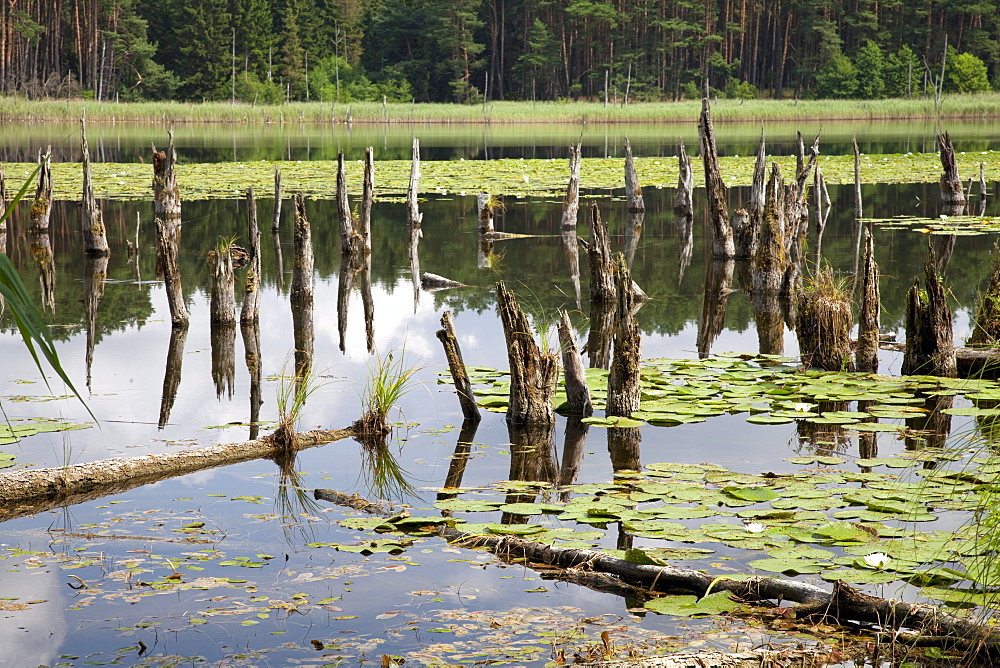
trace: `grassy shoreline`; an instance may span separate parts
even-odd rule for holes
[[[17,97],[0,97],[0,122],[15,123],[75,120],[85,115],[91,122],[138,123],[228,123],[232,124],[271,123],[344,123],[349,113],[352,123],[477,124],[533,123],[612,124],[694,123],[699,116],[700,102],[696,100],[658,103],[633,103],[625,107],[592,102],[492,102],[484,105],[422,104],[341,103],[337,104],[318,102],[268,106],[223,102],[198,103],[164,102],[120,103],[83,100],[28,100]],[[713,102],[713,119],[722,121],[741,122],[814,120],[887,120],[1000,119],[1000,93],[981,94],[945,96],[938,110],[930,99],[842,100],[758,100],[744,101],[720,99]]]

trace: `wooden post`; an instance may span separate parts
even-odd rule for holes
[[[352,254],[358,249],[358,236],[354,228],[354,220],[350,208],[350,204],[348,199],[344,166],[343,150],[338,152],[338,168],[336,180],[336,186],[338,214],[341,244],[341,250],[343,254]],[[296,215],[298,215],[298,205],[296,205]],[[301,197],[300,193],[297,197]]]
[[[257,209],[253,188],[249,187],[246,192],[248,211],[248,234],[250,261],[245,280],[243,301],[240,318],[243,323],[255,322],[259,317],[261,278],[261,254],[260,245],[261,235],[258,224]]]
[[[639,409],[640,397],[640,383],[641,339],[637,321],[634,315],[635,296],[632,287],[632,280],[623,256],[619,254],[615,261],[617,284],[617,298],[615,316],[614,350],[608,382],[608,392],[606,413],[610,416],[630,417],[632,412]]]
[[[831,371],[853,371],[850,335],[852,320],[850,300],[847,292],[838,288],[834,280],[832,267],[826,266],[819,270],[798,297],[796,330],[803,366]]]
[[[858,339],[855,352],[856,370],[860,372],[878,373],[878,352],[880,320],[879,270],[874,258],[872,234],[865,228],[864,235],[864,258],[862,266],[862,275],[860,299]]]
[[[186,327],[189,321],[189,317],[183,297],[181,281],[177,257],[177,247],[168,237],[167,227],[160,218],[156,218],[155,223],[158,248],[162,249],[162,256],[161,256],[164,284],[167,295],[173,328]]]
[[[941,194],[941,203],[948,206],[963,207],[967,202],[959,174],[954,151],[948,131],[938,135],[938,139],[940,151],[940,158],[943,169],[939,182]],[[959,215],[957,213],[948,215]]]
[[[957,376],[957,369],[952,330],[952,313],[947,303],[946,293],[938,278],[933,247],[928,243],[928,256],[924,268],[926,289],[921,291],[919,277],[907,293],[906,300],[906,346],[901,371],[903,375],[924,374],[951,377]]]
[[[442,343],[464,417],[468,421],[478,422],[481,418],[461,352],[450,311],[445,311],[440,318],[442,328],[436,332],[436,336]]]
[[[188,324],[186,320],[181,324],[172,327],[167,354],[158,423],[158,428],[163,429],[169,422],[170,415],[180,383],[186,338],[188,333]],[[162,227],[162,222],[156,227]]]
[[[276,232],[280,229],[280,225],[283,195],[282,180],[280,168],[275,167],[274,178],[274,198],[271,231]]]
[[[106,255],[110,252],[101,210],[94,196],[91,175],[90,154],[86,134],[85,120],[81,118],[82,141],[83,197],[82,195],[81,219],[85,253],[91,255]]]
[[[566,390],[570,414],[589,418],[594,413],[583,364],[575,334],[567,312],[560,309],[560,321],[558,329],[564,372],[564,382]]]
[[[773,163],[766,189],[766,197],[757,250],[754,260],[753,292],[763,294],[776,294],[780,292],[787,263],[784,240],[785,212],[784,183],[778,163]]]
[[[311,238],[311,227],[306,215],[304,195],[300,192],[294,196],[294,207],[295,213],[293,274],[290,289],[290,297],[308,297],[310,300],[313,296],[314,256]]]
[[[362,199],[360,207],[359,226],[358,232],[365,251],[371,253],[371,216],[374,194],[374,168],[373,147],[367,147],[365,153]]]
[[[222,241],[217,248],[208,252],[208,262],[210,273],[211,296],[210,301],[210,318],[212,323],[219,324],[232,324],[236,322],[236,307],[233,263],[228,242]]]
[[[721,176],[708,98],[704,97],[702,103],[702,110],[699,123],[699,135],[703,160],[709,208],[713,229],[713,256],[720,258],[732,258],[736,254],[727,206],[726,187]]]
[[[732,292],[732,283],[735,264],[735,260],[717,259],[711,260],[706,271],[702,311],[698,322],[697,337],[697,348],[700,359],[710,357],[713,342],[724,329],[725,319],[728,297]]]
[[[497,292],[497,305],[505,334],[511,378],[510,401],[506,419],[511,425],[554,424],[555,417],[552,402],[559,369],[557,355],[541,352],[534,337],[532,326],[518,305],[512,293],[507,290],[503,282],[498,282],[496,286]]]
[[[38,183],[34,200],[30,209],[30,230],[47,233],[49,228],[49,222],[52,204],[52,181],[50,159],[51,161],[51,146],[44,155],[39,154],[38,161],[42,166],[38,173]]]
[[[996,241],[993,246],[990,278],[977,309],[975,317],[973,333],[967,342],[969,346],[982,347],[995,347],[1000,345],[1000,246]]]
[[[577,224],[577,217],[579,205],[579,186],[581,159],[581,144],[577,142],[576,146],[570,146],[569,157],[570,176],[566,195],[563,201],[563,205],[561,227],[566,228],[575,228]]]
[[[626,137],[624,141],[625,155],[625,176],[626,192],[628,204],[628,211],[633,212],[644,211],[645,209],[641,186],[635,169],[633,157],[629,140]]]
[[[863,207],[861,189],[860,164],[860,155],[859,148],[856,141],[856,137],[852,137],[852,145],[854,156],[854,182],[855,204],[855,216],[857,220],[863,217]]]
[[[486,192],[480,192],[477,196],[477,207],[478,231],[483,234],[494,233],[494,223],[493,208],[491,205],[492,196]]]
[[[613,260],[611,255],[608,231],[600,216],[598,205],[595,202],[592,206],[592,222],[590,246],[588,252],[590,267],[590,289],[592,302],[603,302],[610,303],[615,301],[616,295]]]
[[[420,160],[419,141],[415,136],[413,139],[412,157],[407,197],[408,221],[409,226],[414,227],[419,227],[422,222],[422,213],[419,211],[417,198],[419,190],[420,166]]]

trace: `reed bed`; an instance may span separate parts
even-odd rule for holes
[[[174,102],[117,103],[86,100],[29,100],[17,97],[0,97],[0,122],[20,122],[74,120],[84,116],[93,122],[157,123],[344,123],[349,117],[352,123],[437,123],[445,124],[520,123],[689,123],[698,118],[700,101],[632,103],[626,106],[591,102],[491,102],[485,105],[345,103],[301,102],[270,106],[223,102],[192,103]],[[745,101],[720,99],[713,101],[713,114],[716,120],[738,121],[923,119],[1000,118],[1000,93],[944,96],[938,109],[929,98],[870,100],[756,100]]]

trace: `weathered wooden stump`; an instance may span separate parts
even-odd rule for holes
[[[639,409],[640,397],[640,384],[639,379],[641,356],[641,339],[637,321],[634,315],[635,296],[632,287],[632,280],[623,256],[619,254],[615,262],[617,281],[615,319],[614,350],[608,381],[608,392],[606,413],[610,416],[630,417],[632,412]]]
[[[165,251],[163,244],[168,243],[173,246],[175,254],[179,248],[181,232],[181,200],[176,178],[175,166],[176,162],[176,152],[174,146],[173,129],[168,132],[169,141],[166,151],[158,151],[153,144],[153,167],[154,219],[159,219],[164,227],[163,243],[158,233],[156,272],[158,278],[166,275],[162,264]]]
[[[246,198],[248,209],[248,238],[250,261],[247,271],[244,284],[244,295],[240,318],[243,323],[253,322],[259,318],[261,279],[261,254],[260,247],[261,235],[258,223],[257,208],[254,192],[251,186],[246,192]]]
[[[625,250],[626,262],[630,270],[631,270],[635,255],[641,236],[644,223],[644,210],[629,213],[629,223],[626,231]]]
[[[874,258],[872,234],[866,229],[865,234],[860,297],[858,339],[855,352],[855,366],[857,371],[873,373],[878,372],[878,352],[879,346],[880,312],[879,271]]]
[[[807,281],[804,289],[798,297],[796,329],[802,361],[805,366],[830,371],[850,371],[854,368],[850,336],[852,317],[849,295],[835,283],[831,266],[825,266],[819,270],[811,280]]]
[[[590,305],[588,340],[586,345],[589,367],[594,368],[609,369],[611,362],[611,353],[615,324],[615,302],[592,301]]]
[[[361,235],[355,230],[355,222],[351,210],[347,192],[343,151],[338,151],[338,166],[336,180],[336,193],[341,249],[342,254],[352,254],[358,252],[362,246]]]
[[[939,181],[942,205],[959,206],[964,207],[967,201],[959,173],[955,155],[948,131],[938,135],[941,162],[944,169]],[[960,215],[959,213],[948,215]]]
[[[283,189],[280,168],[276,167],[274,174],[274,196],[271,231],[278,232],[280,228],[281,215],[283,198]]]
[[[435,333],[443,345],[446,357],[465,420],[477,422],[481,419],[480,411],[476,403],[475,398],[464,362],[450,311],[445,311],[440,318],[442,328]]]
[[[577,309],[581,309],[581,290],[579,252],[579,240],[574,228],[562,229],[562,238],[563,246],[566,256],[574,291],[575,303]]]
[[[702,110],[699,123],[699,135],[705,173],[705,179],[709,208],[713,231],[713,257],[734,258],[735,250],[727,205],[727,189],[721,176],[711,116],[709,100],[706,96],[702,101]]]
[[[575,146],[570,146],[569,155],[570,177],[567,189],[567,193],[563,201],[563,205],[561,225],[564,228],[575,228],[577,224],[577,217],[579,206],[579,186],[581,161],[581,146],[578,142]]]
[[[94,255],[106,255],[110,254],[102,213],[94,195],[91,175],[90,154],[86,134],[85,120],[81,118],[82,141],[83,195],[81,205],[81,223],[84,245],[84,253]]]
[[[561,310],[558,332],[563,363],[565,385],[570,414],[589,418],[593,413],[593,408],[588,387],[586,381],[586,376],[575,333],[566,310]]]
[[[559,367],[556,355],[540,350],[533,334],[532,326],[518,305],[512,293],[507,290],[503,282],[497,282],[497,306],[505,334],[511,377],[510,397],[507,420],[511,425],[554,424],[554,411],[552,403]]]
[[[918,277],[906,295],[906,346],[901,371],[903,375],[921,374],[953,377],[957,375],[956,357],[953,342],[952,313],[947,303],[946,293],[938,277],[933,248],[929,245],[924,269],[926,289],[921,289]]]
[[[222,241],[216,249],[209,252],[207,257],[210,274],[210,318],[212,323],[219,324],[232,324],[236,322],[236,306],[233,263],[228,241]]]
[[[480,192],[477,196],[477,208],[478,230],[481,234],[489,234],[494,232],[494,213],[493,198],[491,194],[486,192]]]
[[[857,220],[863,217],[863,207],[861,187],[860,164],[860,152],[857,144],[856,137],[852,137],[852,145],[854,157],[854,183],[855,205],[855,216]]]
[[[156,218],[155,223],[157,238],[157,247],[162,253],[158,259],[161,268],[170,311],[173,328],[186,327],[189,321],[189,317],[183,297],[180,273],[177,258],[177,246],[170,240],[168,228],[160,218]]]
[[[625,180],[628,211],[633,212],[645,211],[645,207],[640,182],[635,168],[634,161],[629,140],[626,137],[624,141],[625,157]]]
[[[357,232],[360,236],[362,249],[366,252],[371,253],[371,216],[374,197],[374,168],[373,147],[368,146],[365,151],[362,194],[362,200],[360,206]]]
[[[779,294],[788,262],[785,249],[784,231],[785,227],[785,188],[779,165],[773,162],[766,190],[765,203],[761,223],[756,254],[754,258],[753,289],[754,294]]]
[[[601,219],[598,206],[595,202],[592,206],[592,215],[591,238],[588,253],[590,269],[590,296],[592,302],[613,302],[617,299],[614,273],[614,265],[610,248],[610,240],[606,224]]]
[[[38,172],[36,193],[29,212],[30,224],[31,231],[47,233],[49,229],[49,221],[51,213],[52,203],[51,150],[50,146],[44,156],[39,152],[38,163],[42,166]]]
[[[297,382],[304,383],[312,368],[313,344],[314,257],[310,224],[306,215],[304,195],[298,192],[294,199],[294,254],[292,278],[290,286],[290,298],[293,320],[293,328],[295,371]]]
[[[419,210],[417,201],[419,189],[420,167],[420,161],[419,140],[414,137],[413,142],[411,167],[407,195],[408,226],[413,227],[419,227],[422,222],[422,214]]]

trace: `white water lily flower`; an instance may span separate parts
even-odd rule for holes
[[[810,411],[813,405],[808,403],[794,403],[792,407],[793,407],[793,411],[798,412],[806,412]]]
[[[765,531],[767,527],[764,524],[755,522],[745,523],[745,528],[748,532],[753,533],[761,533]]]
[[[873,568],[880,569],[884,568],[893,559],[885,553],[877,552],[864,556],[864,562],[869,566]]]

